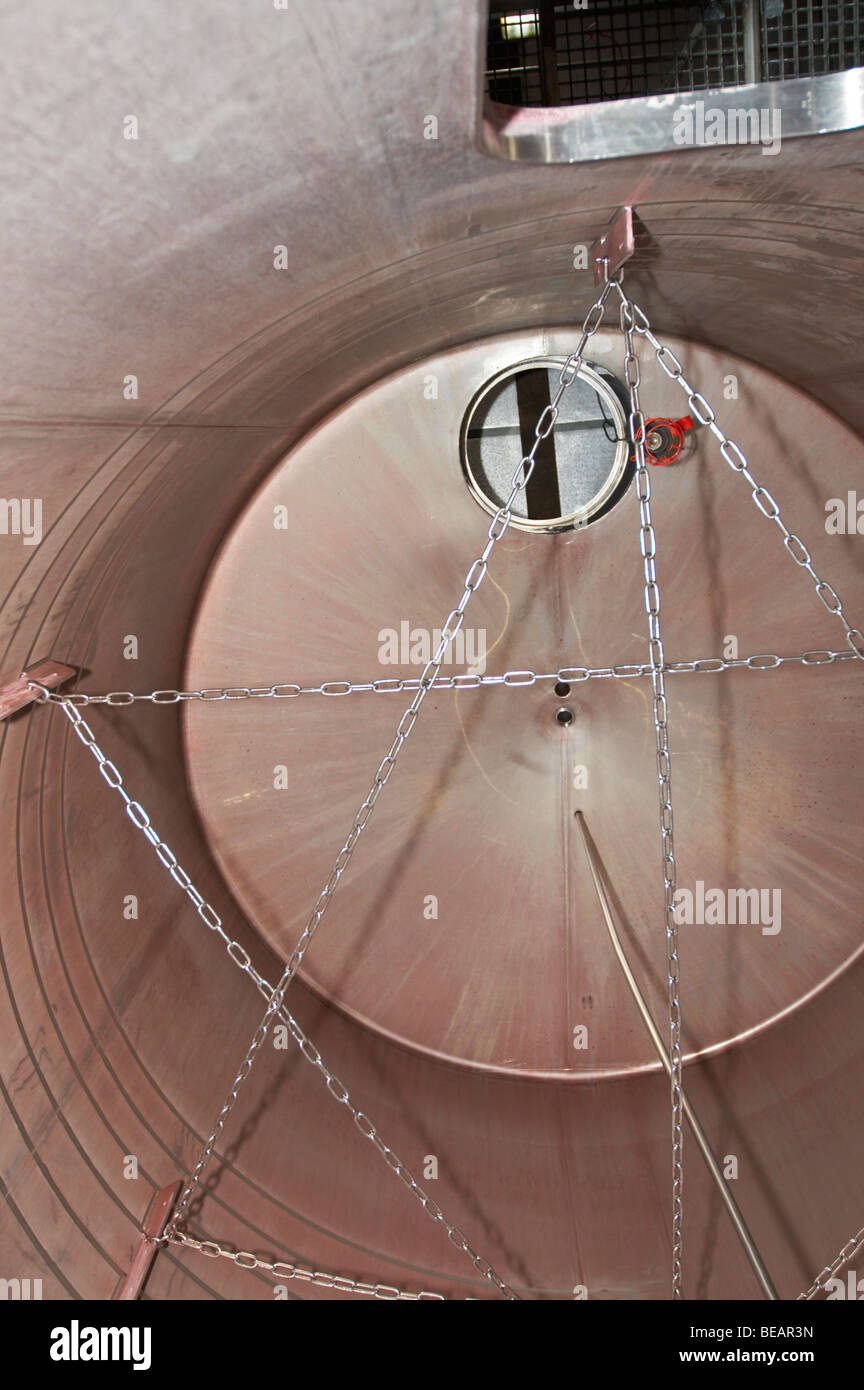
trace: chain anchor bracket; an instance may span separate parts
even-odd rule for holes
[[[42,699],[39,689],[52,690],[64,684],[77,674],[77,669],[52,659],[45,659],[24,670],[20,676],[10,679],[0,678],[0,720],[5,719],[19,710]]]
[[[600,239],[593,244],[591,255],[595,285],[601,284],[614,275],[635,254],[634,208],[628,204],[618,208]]]
[[[164,1236],[166,1226],[183,1185],[182,1180],[178,1179],[158,1191],[152,1199],[142,1230],[141,1238],[128,1272],[116,1296],[116,1301],[134,1301],[138,1299]]]

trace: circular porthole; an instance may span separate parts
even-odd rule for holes
[[[561,399],[555,429],[539,444],[531,477],[512,505],[512,527],[533,532],[557,532],[586,525],[609,510],[625,492],[633,475],[622,386],[605,370],[584,365]],[[462,465],[471,494],[486,511],[493,515],[508,498],[516,468],[533,446],[537,421],[556,393],[564,359],[542,357],[512,365],[489,379],[473,399],[463,419],[461,439]]]

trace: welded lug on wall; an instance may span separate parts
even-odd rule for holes
[[[117,1301],[136,1301],[140,1294],[158,1249],[157,1242],[164,1232],[182,1186],[182,1181],[178,1179],[158,1191],[151,1202],[142,1231],[142,1237],[129,1270],[117,1295]]]
[[[63,684],[76,674],[76,669],[54,660],[49,659],[38,662],[15,678],[0,679],[0,721],[5,718],[39,699],[39,691],[31,686],[32,681],[45,688],[53,689]]]
[[[632,257],[635,251],[635,236],[632,205],[624,205],[617,210],[603,235],[592,247],[592,260],[595,284],[600,284],[613,275]]]

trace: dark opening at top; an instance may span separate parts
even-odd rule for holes
[[[590,0],[583,6],[538,0],[533,6],[490,1],[485,88],[489,99],[512,106],[560,106],[700,90],[844,71],[864,63],[864,25],[861,0],[699,0],[695,3],[642,3],[638,0]]]

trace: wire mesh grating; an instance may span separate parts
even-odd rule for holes
[[[768,81],[844,70],[862,64],[861,0],[760,0],[719,0],[651,5],[629,0],[594,0],[585,8],[539,0],[530,8],[492,2],[490,6],[487,52],[487,95],[493,100],[514,106],[569,105],[741,85],[752,80]],[[755,70],[746,74],[744,33],[749,11],[755,11],[754,23],[762,35]]]
[[[796,0],[785,0],[782,4],[764,4],[762,10],[763,80],[777,80],[842,71],[862,64],[862,0]]]

